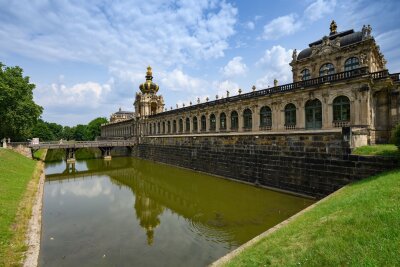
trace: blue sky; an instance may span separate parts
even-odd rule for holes
[[[272,85],[275,77],[281,84],[293,82],[289,64],[293,49],[300,50],[307,47],[309,43],[329,34],[329,25],[332,18],[338,23],[338,31],[351,29],[360,30],[363,24],[371,24],[372,32],[388,62],[387,67],[391,73],[400,72],[400,6],[397,1],[336,0],[272,1],[185,0],[181,1],[157,0],[140,1],[136,0],[91,0],[87,1],[71,0],[34,0],[18,1],[0,0],[0,61],[9,66],[19,65],[37,86],[34,92],[35,101],[44,107],[43,119],[65,125],[85,123],[98,116],[108,116],[120,107],[125,110],[133,110],[133,101],[139,85],[143,82],[147,65],[153,66],[154,81],[160,85],[159,93],[164,96],[166,107],[194,103],[198,97],[214,99],[216,95],[225,95],[228,89],[234,96],[239,88],[248,93],[254,84],[259,89]]]

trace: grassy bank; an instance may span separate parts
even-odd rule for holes
[[[354,148],[353,154],[360,155],[370,155],[387,156],[391,156],[400,157],[400,151],[395,145],[391,144],[382,144],[378,145],[372,145],[359,147],[355,149]]]
[[[347,186],[319,203],[312,209],[306,212],[287,224],[250,247],[226,264],[224,266],[400,266],[400,169],[379,175]]]
[[[41,166],[42,162],[38,162],[27,158],[11,150],[5,149],[0,149],[0,266],[17,266],[21,265],[23,254],[26,250],[25,237],[35,195],[41,171]]]

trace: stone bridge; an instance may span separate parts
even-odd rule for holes
[[[100,141],[63,141],[47,142],[33,143],[29,143],[28,146],[31,150],[32,154],[36,151],[40,149],[64,149],[66,153],[66,157],[67,163],[75,163],[75,153],[77,149],[84,148],[99,148],[102,153],[102,157],[105,159],[111,159],[111,150],[115,147],[126,147],[131,148],[138,144],[136,140],[102,140]]]

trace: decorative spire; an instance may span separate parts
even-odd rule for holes
[[[146,76],[146,80],[152,80],[153,78],[152,74],[152,70],[151,66],[148,66],[147,69]]]
[[[333,19],[330,25],[330,35],[336,34],[337,32],[337,25],[335,21]]]

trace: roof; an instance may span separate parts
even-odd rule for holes
[[[360,42],[363,38],[362,32],[356,32],[355,33],[353,29],[335,34],[328,36],[329,40],[333,40],[339,37],[341,37],[340,42],[340,47],[344,47],[353,44]],[[321,39],[316,41],[309,44],[309,48],[306,48],[301,51],[298,55],[297,60],[299,60],[310,57],[312,53],[312,51],[311,47],[313,46],[322,44],[323,40],[322,37]]]

